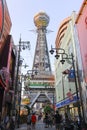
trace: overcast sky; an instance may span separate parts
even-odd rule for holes
[[[25,59],[24,63],[25,65],[25,63],[29,65],[29,68],[27,69],[32,69],[32,66],[34,55],[36,43],[37,35],[34,31],[33,32],[29,30],[37,30],[34,24],[33,19],[36,13],[42,11],[46,12],[49,17],[50,17],[50,21],[49,24],[48,29],[54,31],[48,34],[47,35],[48,49],[50,50],[51,43],[54,47],[56,37],[57,35],[58,28],[62,20],[71,15],[73,11],[76,11],[77,15],[83,2],[83,0],[6,0],[12,23],[12,26],[10,34],[14,37],[13,38],[15,44],[19,44],[19,40],[20,36],[21,33],[21,37],[22,41],[30,41],[31,46],[31,50],[30,51],[22,52],[21,54],[24,59]],[[51,62],[52,70],[54,70],[54,68],[53,59],[54,59],[51,55],[50,58]]]

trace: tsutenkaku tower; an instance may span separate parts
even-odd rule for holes
[[[47,31],[47,27],[49,23],[50,20],[48,15],[47,14],[43,12],[40,12],[34,16],[34,21],[35,25],[37,28],[37,38],[35,52],[33,64],[32,71],[35,70],[37,70],[37,75],[36,73],[32,79],[32,75],[30,79],[30,80],[26,82],[25,86],[29,86],[30,98],[30,102],[29,107],[31,107],[36,103],[34,102],[39,103],[37,102],[41,103],[50,102],[52,105],[54,97],[53,99],[52,96],[53,98],[53,93],[55,93],[54,82],[54,75],[52,74],[50,61],[49,56],[48,48],[47,43],[46,35]]]
[[[37,39],[35,53],[33,64],[33,68],[31,69],[37,69],[39,72],[40,76],[43,75],[48,76],[46,75],[51,75],[51,73],[52,75],[50,62],[48,49],[47,42],[46,34],[47,32],[47,27],[49,23],[50,19],[48,15],[44,12],[40,12],[34,16],[34,23],[37,28]]]

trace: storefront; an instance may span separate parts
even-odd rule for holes
[[[0,71],[0,110],[2,117],[3,118],[8,112],[10,115],[10,112],[12,104],[12,93],[10,93],[11,82],[10,84],[11,81],[9,77],[9,73],[8,73],[6,68],[4,66]]]
[[[59,109],[60,112],[63,116],[65,113],[66,112],[67,113],[69,117],[73,120],[77,120],[76,119],[78,116],[78,106],[77,102],[79,99],[77,101],[77,97],[78,96],[74,95],[72,100],[68,98],[56,104],[56,108]]]

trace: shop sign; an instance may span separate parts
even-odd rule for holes
[[[68,98],[56,104],[56,107],[59,108],[63,107],[72,103],[74,103],[78,101],[79,99],[78,97],[78,100],[76,95],[74,95],[73,98],[73,100],[71,100]]]

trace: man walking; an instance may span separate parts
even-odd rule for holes
[[[31,130],[31,114],[29,113],[27,117],[27,130]]]
[[[56,113],[54,117],[55,121],[55,124],[56,130],[59,130],[60,128],[60,124],[62,119],[61,116],[57,110]]]

